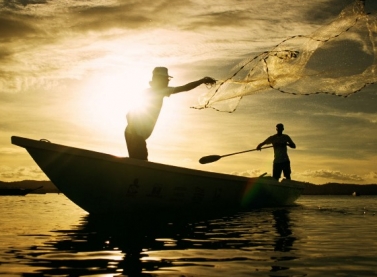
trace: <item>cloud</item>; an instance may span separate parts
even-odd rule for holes
[[[185,18],[185,4],[180,1],[156,1],[146,4],[141,1],[124,2],[102,1],[91,2],[83,1],[72,1],[62,5],[56,2],[49,2],[45,5],[35,5],[36,1],[27,2],[27,8],[19,7],[20,2],[9,2],[6,8],[0,9],[0,31],[3,44],[0,48],[0,92],[16,93],[29,90],[53,90],[61,87],[70,80],[82,79],[92,73],[101,70],[109,72],[106,68],[112,68],[118,71],[124,69],[133,61],[154,62],[147,57],[159,57],[176,59],[183,54],[189,57],[194,56],[191,50],[204,47],[197,43],[193,35],[186,37],[186,32],[178,32],[174,17],[179,22],[186,22],[178,17]],[[181,40],[191,43],[182,45]]]
[[[327,112],[326,114],[322,114],[322,116],[331,116],[349,119],[352,119],[366,121],[370,123],[375,124],[377,123],[377,113],[373,113],[355,112],[343,112],[337,111],[339,112],[334,111],[336,112]]]
[[[229,10],[231,11],[226,11],[209,13],[200,15],[195,18],[192,22],[188,24],[187,29],[202,29],[210,27],[245,27],[250,21],[250,12],[243,10]]]
[[[314,112],[307,110],[301,109],[303,110],[298,110],[295,112],[299,115],[304,116],[308,116],[310,112],[310,116],[315,116],[331,118],[331,117],[335,118],[339,118],[341,120],[347,120],[351,119],[359,121],[363,121],[368,123],[375,124],[377,123],[377,110],[374,112],[358,112],[346,111],[347,107],[343,110],[340,109],[336,110],[331,105],[327,110],[326,103],[322,103],[318,104],[315,105],[318,105],[318,111]]]
[[[309,24],[301,22],[303,11],[309,9],[307,5],[289,3],[290,9],[286,11],[287,2],[283,1],[272,5],[265,1],[255,3],[226,1],[220,4],[216,1],[204,2],[200,1],[158,0],[151,2],[137,1],[66,1],[18,0],[20,1],[6,1],[4,8],[0,8],[0,31],[4,45],[0,50],[0,91],[19,92],[32,88],[36,90],[46,89],[51,90],[60,86],[69,79],[82,78],[93,71],[116,65],[123,67],[131,60],[147,62],[149,57],[169,59],[182,63],[181,59],[198,68],[202,65],[194,62],[198,60],[203,64],[203,56],[218,66],[218,61],[231,58],[236,62],[253,44],[253,48],[266,48],[266,44],[273,46],[272,38],[277,41],[291,34],[299,34],[301,30],[307,28]],[[273,16],[282,11],[280,18]],[[228,65],[221,64],[222,69]]]
[[[28,36],[37,32],[37,29],[35,28],[30,24],[21,16],[17,18],[10,16],[5,15],[1,12],[0,25],[0,30],[1,36],[0,41],[4,42],[5,41],[10,39],[21,38],[25,36]]]
[[[4,166],[0,166],[0,180],[7,181],[31,180],[48,180],[48,179],[44,173],[36,166],[26,167],[21,167],[13,168]]]
[[[367,173],[365,177],[367,178],[365,179],[371,180],[375,182],[377,179],[377,172],[373,171],[369,172],[368,175]]]
[[[345,6],[353,2],[353,0],[331,0],[329,1],[322,1],[313,3],[313,4],[310,9],[305,10],[304,18],[308,21],[311,22],[326,21],[334,17],[334,14],[338,14],[342,9]]]
[[[263,172],[259,169],[251,169],[249,170],[248,170],[240,172],[235,171],[230,173],[230,174],[235,175],[247,177],[256,177],[260,176],[265,173]]]
[[[339,171],[323,170],[307,170],[300,174],[301,175],[305,177],[330,179],[338,181],[354,181],[358,182],[365,181],[365,180],[362,176],[355,174],[346,174]]]
[[[152,20],[147,14],[151,14],[145,10],[145,6],[135,4],[131,2],[120,5],[94,6],[89,6],[71,7],[71,12],[67,15],[72,18],[71,26],[72,30],[77,32],[80,31],[105,31],[112,28],[123,29],[136,29],[148,26]]]
[[[16,9],[20,9],[22,4],[23,8],[24,7],[28,6],[26,5],[41,4],[46,4],[47,2],[47,0],[5,0],[4,2],[4,6],[9,8]]]

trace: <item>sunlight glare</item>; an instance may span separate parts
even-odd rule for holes
[[[124,72],[120,73],[106,73],[98,74],[90,79],[82,90],[80,102],[80,121],[90,130],[102,136],[107,136],[112,137],[123,132],[126,125],[126,115],[129,109],[135,106],[135,95],[141,91],[146,87],[147,77],[141,74],[135,74],[134,70],[132,76],[127,76]]]

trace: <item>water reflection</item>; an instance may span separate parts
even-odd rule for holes
[[[34,268],[27,276],[88,276],[92,275],[101,276],[150,276],[163,271],[177,274],[183,271],[192,274],[214,275],[218,271],[219,276],[236,276],[234,270],[264,273],[274,277],[275,272],[290,269],[278,262],[297,259],[293,254],[289,254],[296,239],[293,232],[288,209],[261,209],[251,212],[235,213],[219,216],[194,217],[182,219],[166,220],[137,216],[138,215],[114,219],[85,216],[79,224],[70,230],[60,230],[55,232],[56,236],[40,245],[35,245],[24,251],[18,251],[16,254],[21,263]],[[225,272],[231,262],[238,265],[229,272]]]
[[[275,210],[272,212],[275,222],[273,225],[280,236],[276,237],[274,250],[281,252],[288,252],[292,250],[293,243],[296,239],[292,234],[291,226],[291,222],[289,216],[289,211],[285,209]],[[293,260],[297,257],[284,255],[276,258],[276,261],[282,261]],[[286,270],[290,268],[276,265],[272,265],[271,272],[277,272],[275,271]]]

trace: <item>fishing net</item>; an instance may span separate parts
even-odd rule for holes
[[[358,0],[343,9],[337,18],[327,25],[321,27],[309,35],[300,35],[289,37],[270,50],[244,60],[232,69],[233,75],[220,81],[204,95],[199,100],[199,108],[213,108],[217,110],[231,112],[236,109],[242,97],[259,93],[271,89],[284,93],[299,95],[309,95],[323,93],[346,97],[361,90],[368,85],[377,81],[376,23],[376,17],[365,13],[363,1]]]

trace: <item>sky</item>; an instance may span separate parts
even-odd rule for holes
[[[279,0],[230,0],[184,1],[178,0],[128,1],[95,0],[91,1],[6,0],[0,3],[0,180],[8,182],[22,180],[48,180],[24,149],[11,144],[10,140],[12,135],[36,139],[47,139],[55,143],[128,157],[124,138],[125,116],[135,96],[149,86],[152,69],[157,66],[166,66],[173,77],[169,85],[178,86],[208,76],[219,79],[232,74],[231,68],[244,59],[269,50],[286,38],[297,35],[307,35],[324,25],[329,24],[353,0],[323,0],[301,1]],[[165,98],[163,109],[153,134],[147,141],[150,161],[184,167],[254,177],[272,170],[273,151],[269,149],[230,156],[210,164],[201,165],[198,161],[201,157],[214,154],[221,155],[252,149],[269,136],[275,134],[275,124],[282,122],[285,127],[284,133],[289,135],[298,147],[288,150],[291,161],[292,179],[320,184],[331,182],[363,184],[377,183],[377,86],[370,85],[348,98],[322,94],[308,96],[283,94],[275,90],[268,89],[243,98],[234,113],[219,112],[212,109],[192,109],[198,105],[198,99],[210,89],[203,85],[193,90]],[[366,0],[366,11],[372,15],[377,13],[377,2]],[[351,56],[354,62],[366,58]]]

